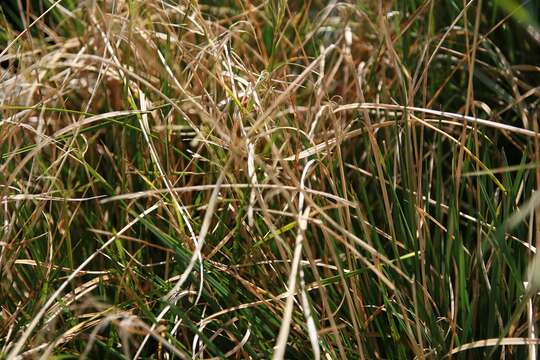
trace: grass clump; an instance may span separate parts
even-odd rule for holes
[[[540,230],[539,198],[535,192],[540,186],[538,121],[540,41],[536,1],[517,6],[513,1],[249,1],[4,1],[0,15],[0,182],[1,358],[328,358],[397,359],[423,358],[536,357],[538,308],[535,252]]]

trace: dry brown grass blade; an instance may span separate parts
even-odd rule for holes
[[[201,252],[206,236],[208,233],[217,202],[219,193],[222,183],[224,180],[224,172],[227,170],[229,162],[224,167],[213,189],[205,214],[199,235],[197,239],[197,243],[192,256],[188,265],[173,288],[165,297],[170,301],[175,302],[180,290],[188,278],[196,262],[199,260],[202,267],[202,260]],[[201,269],[201,287],[202,285],[203,274]],[[198,297],[202,294],[199,291]]]
[[[303,170],[300,182],[300,187],[298,211],[298,230],[295,243],[294,253],[287,285],[288,295],[287,295],[284,313],[279,332],[274,349],[273,359],[279,360],[284,358],[285,350],[289,333],[293,308],[294,295],[296,292],[297,280],[302,253],[302,249],[306,228],[307,230],[307,219],[310,213],[310,208],[308,205],[304,210],[304,194],[302,191],[304,187],[304,182],[310,167],[315,161],[311,160],[305,166]],[[314,335],[311,328],[308,329],[315,358],[320,359],[320,352],[316,335]],[[307,319],[312,321],[310,315]]]
[[[445,357],[449,357],[464,351],[474,349],[485,347],[502,346],[515,346],[540,345],[540,339],[518,338],[504,338],[500,339],[496,338],[491,338],[493,339],[480,340],[462,345],[455,348],[450,351]]]
[[[90,256],[70,274],[70,275],[57,289],[48,299],[46,303],[41,307],[39,311],[28,325],[18,340],[10,351],[7,356],[8,359],[13,359],[18,356],[25,343],[29,338],[36,327],[41,321],[43,317],[62,292],[78,274],[82,270],[96,257],[106,248],[116,240],[117,236],[122,234],[128,230],[141,219],[155,210],[161,205],[157,203],[147,209],[134,219],[118,232],[119,233],[108,240],[96,251]]]
[[[63,0],[58,0],[53,3],[52,3],[50,7],[39,16],[14,38],[0,53],[0,59],[2,59],[4,55],[8,52],[10,48],[20,40],[34,25],[40,21],[59,4]]]
[[[354,104],[349,104],[341,106],[335,109],[334,112],[362,109],[375,109],[414,112],[418,112],[452,119],[460,121],[465,121],[498,129],[504,131],[508,131],[534,138],[535,137],[540,136],[540,134],[534,131],[513,126],[506,124],[470,116],[463,115],[445,111],[441,111],[412,106],[406,106],[391,104],[363,103],[358,103]]]
[[[286,99],[294,91],[299,87],[304,80],[314,69],[319,63],[325,57],[333,50],[334,50],[335,46],[330,46],[316,59],[307,66],[301,74],[297,76],[293,82],[279,95],[265,111],[263,114],[261,114],[253,124],[247,134],[248,138],[249,137],[253,136],[258,129],[258,128],[262,126],[268,118]]]

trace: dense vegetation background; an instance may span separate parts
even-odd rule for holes
[[[540,266],[535,266],[536,243],[540,238],[539,189],[540,5],[537,1],[453,0],[264,1],[10,0],[0,4],[0,358],[108,358],[360,358],[364,359],[459,358],[537,358]]]

